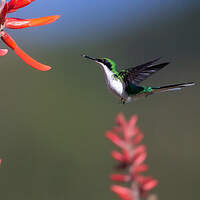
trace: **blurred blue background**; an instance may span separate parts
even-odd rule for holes
[[[4,158],[0,173],[1,199],[7,199],[33,200],[96,199],[118,199],[108,190],[111,183],[108,176],[113,170],[114,162],[111,158],[110,151],[115,148],[105,137],[103,133],[114,125],[114,119],[118,112],[123,112],[127,118],[136,113],[139,117],[139,125],[145,135],[144,143],[148,146],[148,158],[147,162],[150,166],[149,174],[153,176],[159,180],[159,185],[154,192],[158,195],[160,200],[177,199],[185,200],[199,198],[200,162],[199,158],[200,146],[199,122],[200,110],[199,106],[200,96],[199,90],[200,62],[199,58],[200,46],[199,38],[200,32],[200,2],[196,0],[159,1],[155,0],[150,1],[140,0],[130,1],[106,0],[46,1],[34,1],[31,5],[9,15],[14,17],[25,18],[39,17],[60,14],[61,18],[56,22],[47,26],[20,30],[7,30],[24,50],[39,61],[52,66],[53,70],[44,73],[35,70],[26,65],[10,50],[7,56],[1,57],[0,80],[0,92],[1,96],[0,111],[0,157]],[[147,80],[142,84],[155,86],[190,81],[197,81],[197,86],[180,91],[157,95],[122,106],[117,99],[107,91],[103,75],[98,65],[83,59],[80,55],[84,53],[96,57],[110,57],[118,63],[119,68],[136,65],[159,56],[163,56],[163,61],[171,61],[170,65]]]

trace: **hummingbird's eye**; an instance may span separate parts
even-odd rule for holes
[[[110,64],[107,59],[103,59],[104,64],[109,65]]]

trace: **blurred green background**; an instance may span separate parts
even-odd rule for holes
[[[196,0],[161,1],[156,0],[150,1],[121,1],[111,0],[83,1],[79,0],[71,2],[62,0],[56,1],[36,1],[29,6],[11,15],[17,17],[38,17],[47,15],[62,14],[61,19],[53,24],[43,27],[14,31],[8,31],[26,52],[38,60],[52,66],[54,70],[47,72],[39,72],[26,65],[10,50],[9,55],[1,57],[0,78],[0,92],[1,96],[0,105],[0,155],[3,159],[0,176],[1,199],[32,200],[63,200],[90,199],[101,200],[118,198],[109,191],[110,182],[108,175],[113,172],[114,162],[109,153],[115,148],[105,137],[104,133],[114,125],[114,118],[119,112],[123,112],[128,119],[133,113],[139,116],[139,126],[145,135],[144,143],[148,146],[148,158],[147,162],[150,166],[149,174],[153,176],[159,180],[159,186],[153,191],[158,194],[160,200],[178,200],[199,199],[200,171],[200,134],[199,121],[200,109],[199,105],[200,99],[199,87],[200,65],[199,55],[200,49],[200,3]],[[152,59],[159,56],[163,56],[163,61],[171,61],[170,65],[143,83],[155,86],[192,81],[197,82],[197,86],[186,89],[182,91],[162,94],[139,100],[126,105],[121,105],[117,99],[107,91],[103,75],[98,65],[83,59],[80,55],[84,53],[96,57],[109,57],[116,61],[119,66],[133,66]]]

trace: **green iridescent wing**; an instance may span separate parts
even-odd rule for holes
[[[161,63],[162,64],[152,65],[156,62],[161,58],[158,58],[156,59],[138,66],[129,68],[121,71],[119,74],[125,83],[126,86],[128,86],[130,82],[131,83],[137,85],[139,84],[147,78],[151,76],[153,74],[165,67],[165,66],[169,64],[169,62]]]

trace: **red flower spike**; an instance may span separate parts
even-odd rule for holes
[[[132,172],[133,176],[135,176],[140,173],[144,172],[148,170],[148,166],[144,164],[143,165],[135,166],[133,169],[133,174]]]
[[[124,182],[128,182],[130,180],[130,176],[119,174],[112,174],[110,177],[111,180],[115,181]]]
[[[9,47],[13,49],[18,56],[26,63],[32,67],[41,71],[47,71],[51,69],[51,67],[40,63],[35,60],[25,53],[16,43],[5,31],[4,33],[4,28],[18,29],[32,27],[44,25],[49,24],[53,22],[59,18],[61,16],[55,15],[57,16],[51,16],[39,18],[31,19],[6,18],[7,13],[13,12],[20,8],[27,6],[29,4],[35,0],[10,0],[9,2],[5,2],[5,0],[2,0],[2,3],[0,7],[0,34],[1,38]],[[6,55],[7,51],[8,50],[0,50],[0,56]]]
[[[116,124],[120,125],[122,127],[126,126],[127,124],[123,115],[123,114],[120,113],[120,115],[119,113],[116,119]]]
[[[120,162],[124,162],[124,158],[122,154],[116,151],[112,151],[112,153],[111,154],[114,159]]]
[[[123,149],[123,154],[124,160],[126,163],[130,163],[131,161],[132,155],[132,151],[131,151],[127,149]]]
[[[20,48],[16,43],[7,33],[3,32],[2,33],[1,39],[5,42],[3,43],[5,43],[12,49],[13,49],[14,52],[26,63],[32,67],[38,70],[43,71],[47,71],[51,69],[51,67],[40,63],[36,61],[29,56],[22,50]]]
[[[136,145],[141,142],[144,137],[144,135],[142,133],[138,132],[135,136],[133,142],[134,145]]]
[[[137,179],[137,180],[141,185],[141,189],[144,191],[149,191],[153,189],[158,183],[159,182],[151,177],[138,176]]]
[[[122,132],[122,128],[117,126],[116,126],[112,128],[112,132],[118,133]]]
[[[125,119],[123,115],[122,114],[118,114],[117,118],[116,119],[116,124],[120,126],[122,130],[124,136],[124,140],[127,141],[129,141],[130,137],[129,131],[126,120]]]
[[[113,143],[121,148],[124,148],[124,144],[122,139],[118,136],[115,134],[111,132],[107,132],[106,135],[107,138],[113,142]]]
[[[144,145],[140,145],[136,147],[134,151],[134,155],[133,160],[135,156],[136,157],[137,157],[139,153],[140,154],[144,152],[146,152],[146,146]]]
[[[11,18],[7,18],[5,23],[5,27],[11,29],[20,29],[24,28],[40,26],[49,24],[55,21],[61,17],[57,15],[58,16],[51,16],[39,18],[31,19],[27,19]]]
[[[135,127],[136,123],[137,123],[138,117],[135,115],[133,115],[129,121],[129,127]]]
[[[10,2],[8,2],[8,12],[11,13],[9,12],[14,12],[20,8],[24,7],[28,5],[34,1],[35,0],[10,0]]]
[[[145,191],[149,191],[156,187],[158,185],[158,181],[154,179],[152,179],[143,184],[143,190]]]
[[[133,200],[131,192],[132,191],[128,188],[116,185],[112,185],[114,186],[111,186],[111,190],[118,195],[121,199],[126,200]]]
[[[143,139],[143,135],[140,131],[137,126],[136,128],[137,116],[133,116],[129,122],[126,122],[124,116],[121,114],[117,116],[116,123],[119,125],[116,129],[114,126],[113,132],[107,132],[106,136],[117,146],[122,147],[121,152],[115,151],[112,152],[112,157],[119,162],[118,169],[123,170],[129,174],[113,174],[109,177],[114,181],[118,181],[125,182],[131,186],[127,187],[129,188],[116,185],[111,186],[111,190],[119,196],[123,200],[140,200],[144,195],[148,195],[150,190],[152,190],[159,182],[151,177],[143,176],[142,173],[148,171],[148,166],[144,162],[147,156],[147,150],[145,145],[138,145],[141,140]]]
[[[146,159],[147,158],[147,154],[148,153],[144,152],[142,153],[141,153],[134,158],[133,161],[134,159],[134,163],[137,167],[137,165],[141,165]]]

